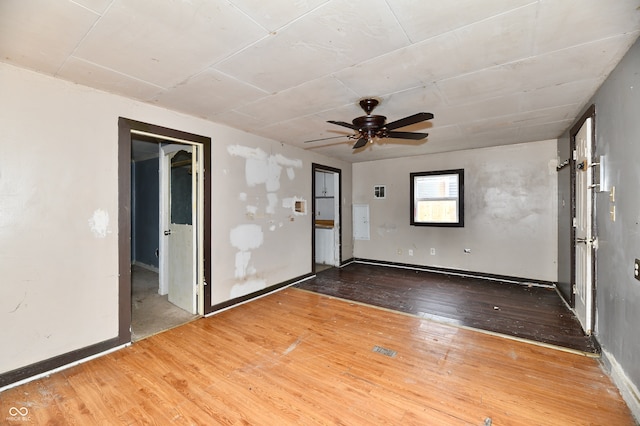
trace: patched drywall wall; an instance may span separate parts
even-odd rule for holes
[[[226,151],[225,166],[219,178],[219,182],[227,182],[238,190],[237,195],[229,194],[231,202],[227,203],[225,210],[236,214],[220,216],[216,220],[221,220],[230,227],[229,236],[229,245],[222,253],[230,253],[237,249],[234,255],[235,276],[225,277],[218,287],[212,289],[212,305],[249,294],[290,278],[290,273],[284,274],[289,269],[296,277],[310,272],[311,258],[306,250],[298,250],[296,240],[306,241],[308,237],[305,233],[312,219],[308,211],[296,212],[294,199],[305,202],[310,193],[311,178],[304,171],[302,158],[291,156],[296,150],[277,143],[268,143],[269,154],[261,147],[236,144],[228,145]],[[274,250],[279,252],[279,256],[273,257]],[[282,245],[278,241],[290,243]],[[277,278],[269,280],[269,275]],[[265,245],[270,248],[261,250]]]
[[[640,42],[636,42],[585,107],[594,103],[596,120],[595,129],[596,157],[604,156],[605,189],[616,188],[613,202],[609,191],[596,193],[595,200],[596,232],[598,244],[596,255],[596,336],[604,351],[609,353],[614,359],[614,364],[623,370],[614,373],[622,376],[621,381],[628,387],[634,387],[636,394],[627,401],[634,401],[635,415],[640,417],[640,404],[637,399],[640,386],[640,335],[637,328],[640,323],[640,281],[633,279],[634,259],[640,258],[640,201],[638,186],[640,182],[640,111]],[[610,218],[610,209],[615,206],[615,222]],[[563,265],[565,271],[571,265]],[[565,215],[559,220],[567,220]]]
[[[343,188],[345,214],[350,215],[351,165],[224,126],[0,63],[0,121],[2,154],[0,158],[0,269],[2,273],[0,292],[0,341],[4,343],[0,352],[0,374],[117,337],[118,326],[118,116],[213,138],[211,148],[212,258],[204,260],[211,265],[213,299],[217,303],[311,273],[312,233],[311,216],[291,213],[295,200],[311,200],[312,162],[342,169],[345,181]],[[351,224],[347,219],[344,228],[343,258],[352,258]]]
[[[311,211],[312,181],[311,164],[315,162],[340,169],[349,183],[343,186],[343,243],[342,260],[353,258],[353,247],[351,223],[351,185],[352,175],[351,164],[328,158],[281,143],[258,137],[239,139],[235,137],[224,139],[214,137],[212,145],[213,168],[212,173],[212,185],[213,203],[212,218],[213,228],[212,275],[211,304],[215,306],[229,300],[249,294],[309,273],[312,269],[311,243],[313,215]],[[296,204],[305,206],[304,212],[296,211]]]
[[[355,241],[355,257],[360,258],[502,275],[555,282],[557,277],[556,156],[556,140],[529,143],[363,163],[353,165],[353,204],[368,204],[370,208],[370,241]],[[410,226],[410,172],[445,170],[463,168],[465,172],[465,227],[459,228]],[[386,199],[374,199],[374,183],[386,186]]]

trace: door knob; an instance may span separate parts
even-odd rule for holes
[[[171,230],[165,230],[164,233],[165,236],[171,235]]]

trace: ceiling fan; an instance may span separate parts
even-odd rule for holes
[[[357,132],[353,135],[348,135],[348,139],[358,139],[352,149],[357,149],[363,147],[368,143],[372,143],[375,138],[392,138],[418,140],[426,138],[429,133],[408,132],[394,131],[394,130],[424,121],[432,119],[434,116],[430,113],[422,112],[388,123],[385,116],[371,114],[373,110],[380,102],[375,99],[363,99],[358,103],[367,115],[354,118],[351,123],[340,121],[327,121],[330,123],[349,128]],[[308,142],[313,142],[323,139],[316,139]]]

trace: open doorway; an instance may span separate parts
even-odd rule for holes
[[[211,142],[210,138],[131,120],[119,118],[119,250],[119,325],[118,342],[122,344],[157,333],[208,313],[211,309],[209,284],[211,275],[210,266],[205,260],[210,257],[211,238],[210,173]],[[175,216],[170,213],[171,199],[181,195],[185,198],[180,202],[181,207]],[[173,312],[154,309],[154,304],[170,307]],[[180,283],[175,279],[176,272],[181,279]],[[151,328],[145,322],[156,322]],[[176,183],[171,194],[172,182]],[[172,251],[174,243],[178,248]],[[179,231],[173,227],[183,227]]]
[[[196,230],[198,218],[197,207],[200,203],[197,195],[198,177],[194,153],[196,145],[168,141],[160,136],[132,133],[131,221],[132,225],[131,244],[131,330],[133,342],[197,318],[197,272],[196,261],[198,250]]]
[[[197,255],[197,238],[195,231],[198,216],[192,207],[200,204],[197,194],[198,185],[194,146],[165,140],[160,137],[133,134],[131,156],[131,221],[132,225],[131,244],[131,309],[132,317],[131,330],[133,342],[198,318],[197,303],[196,276],[194,259]]]
[[[316,273],[329,268],[340,266],[341,260],[341,171],[338,169],[313,163],[312,168],[312,182],[313,194],[312,199],[313,221],[312,242],[313,264],[313,272]]]

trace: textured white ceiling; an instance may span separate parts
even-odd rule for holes
[[[0,60],[5,62],[232,126],[255,134],[353,162],[557,138],[573,122],[580,110],[640,34],[640,0],[267,0],[0,0]],[[434,120],[398,130],[429,132],[429,138],[421,141],[383,139],[360,150],[352,150],[347,128],[329,124],[327,120],[348,121],[363,114],[357,102],[364,97],[375,97],[382,102],[374,112],[393,121],[421,111],[434,113]],[[304,141],[335,136],[342,137],[309,143]]]

